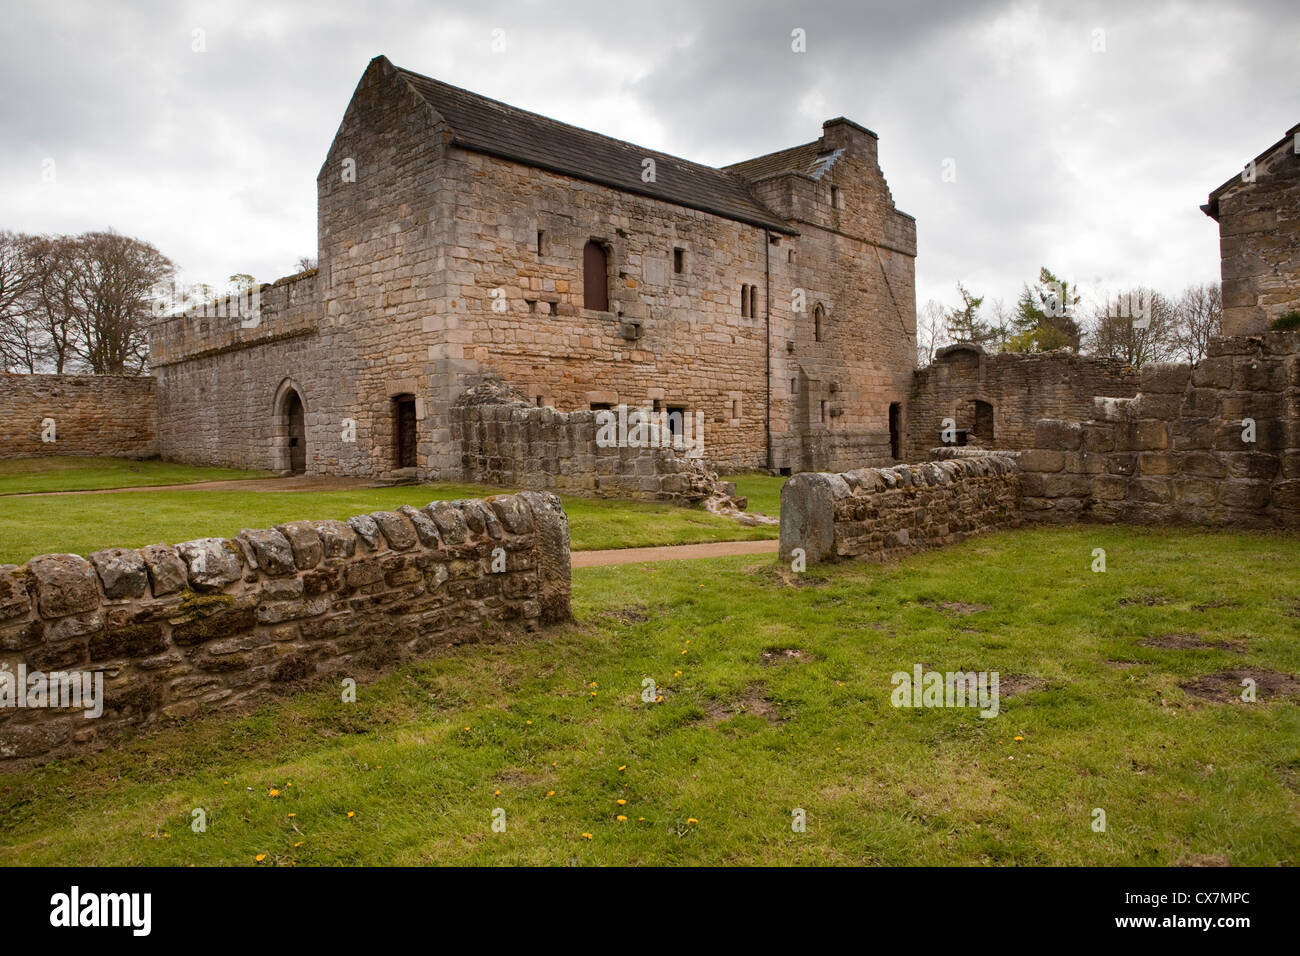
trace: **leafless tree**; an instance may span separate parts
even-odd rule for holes
[[[29,312],[30,296],[37,277],[37,270],[31,254],[31,236],[4,231],[0,233],[0,364],[6,370],[35,372],[39,361],[40,343],[31,326]]]
[[[40,339],[45,366],[57,374],[65,373],[77,360],[79,351],[78,326],[75,320],[75,271],[78,266],[78,242],[73,237],[32,237],[30,244],[31,255],[36,267],[37,280],[29,295],[29,317]]]
[[[942,304],[931,298],[918,310],[916,328],[917,363],[919,367],[925,367],[933,362],[936,351],[946,343],[945,327],[947,311]]]
[[[318,267],[318,263],[316,257],[311,257],[303,256],[298,259],[296,263],[297,273],[305,272]]]
[[[1176,319],[1173,339],[1179,358],[1193,364],[1199,362],[1205,355],[1210,339],[1221,334],[1222,305],[1221,288],[1217,283],[1189,285],[1179,296],[1175,304]]]
[[[1169,361],[1175,353],[1174,339],[1176,320],[1174,305],[1167,297],[1151,289],[1138,288],[1123,292],[1095,307],[1087,334],[1087,341],[1093,353],[1099,356],[1119,359],[1136,368],[1152,362]]]

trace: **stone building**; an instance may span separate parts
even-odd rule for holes
[[[854,467],[901,457],[906,447],[905,407],[913,369],[915,221],[895,208],[877,161],[877,135],[845,118],[828,120],[817,140],[717,170],[529,113],[397,67],[380,55],[362,75],[318,176],[318,269],[261,288],[261,308],[254,320],[181,315],[160,320],[153,329],[151,367],[158,381],[158,449],[165,459],[324,474],[463,478],[466,460],[453,435],[451,411],[456,399],[475,384],[498,378],[536,404],[571,413],[621,404],[705,416],[704,456],[718,468],[784,471]]]
[[[1243,171],[1212,191],[1202,210],[1219,223],[1220,232],[1223,311],[1222,328],[1224,336],[1247,335],[1267,331],[1271,322],[1290,312],[1300,310],[1300,125],[1295,125],[1285,136],[1247,164]]]

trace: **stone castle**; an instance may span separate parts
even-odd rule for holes
[[[318,176],[318,269],[263,287],[257,322],[180,314],[153,328],[151,366],[157,381],[158,451],[165,459],[301,473],[460,480],[472,451],[458,438],[453,406],[468,388],[494,378],[519,391],[533,404],[567,414],[624,405],[705,417],[704,454],[717,468],[786,471],[843,467],[902,455],[905,405],[914,366],[914,219],[896,209],[878,164],[876,134],[844,118],[826,121],[818,140],[717,170],[548,119],[396,67],[380,55],[362,75]],[[561,432],[584,420],[555,420]]]

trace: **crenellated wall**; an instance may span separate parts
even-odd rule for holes
[[[0,374],[0,458],[34,457],[55,455],[100,456],[144,459],[158,455],[156,385],[154,378],[142,376],[47,375],[20,375]]]
[[[0,565],[0,763],[27,762],[100,746],[113,732],[167,718],[256,704],[279,689],[299,682],[364,678],[452,643],[475,641],[507,626],[533,629],[569,618],[570,576],[568,520],[556,496],[524,491],[514,495],[450,502],[335,520],[290,522],[269,530],[246,530],[234,539],[204,538],[175,545],[98,551],[88,558],[60,553],[33,558],[23,566]],[[88,718],[84,699],[75,709],[16,705],[15,688],[31,703],[27,684],[14,687],[23,672],[29,682],[39,672],[57,689],[67,674],[102,682],[101,714]]]

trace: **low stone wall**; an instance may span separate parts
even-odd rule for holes
[[[1056,522],[1081,520],[1300,528],[1300,332],[1214,340],[1207,356],[1198,366],[1156,365],[1142,369],[1140,393],[1134,398],[1096,398],[1093,417],[1084,421],[1043,420],[1036,424],[1035,448],[1021,453],[1026,518]]]
[[[92,748],[120,728],[263,701],[278,688],[312,679],[362,678],[452,643],[473,641],[499,627],[535,628],[570,617],[569,523],[558,498],[546,493],[524,492],[515,495],[429,505],[338,520],[288,522],[272,530],[246,530],[234,539],[205,538],[176,545],[99,551],[88,559],[63,553],[34,558],[22,567],[0,565],[0,766]],[[102,680],[101,715],[87,720],[85,707],[54,709],[34,702],[28,687],[39,671],[55,696],[61,687],[89,688]]]
[[[154,378],[142,376],[44,375],[14,375],[0,373],[0,458],[70,455],[146,458],[158,455],[157,433],[156,384]]]
[[[451,436],[460,449],[464,481],[509,487],[530,487],[588,496],[660,501],[686,505],[711,500],[725,511],[728,503],[743,509],[744,499],[735,499],[735,483],[720,481],[704,460],[688,457],[685,443],[662,445],[657,438],[645,448],[627,444],[606,447],[599,443],[596,411],[561,412],[551,407],[538,407],[528,402],[521,391],[497,382],[485,382],[467,390],[453,406]]]
[[[795,549],[802,549],[807,563],[859,558],[888,559],[919,549],[948,545],[980,532],[1016,526],[1020,523],[1020,475],[1014,458],[989,455],[876,469],[866,468],[841,474],[800,473],[784,484],[781,498],[780,553],[783,561],[795,560]]]

